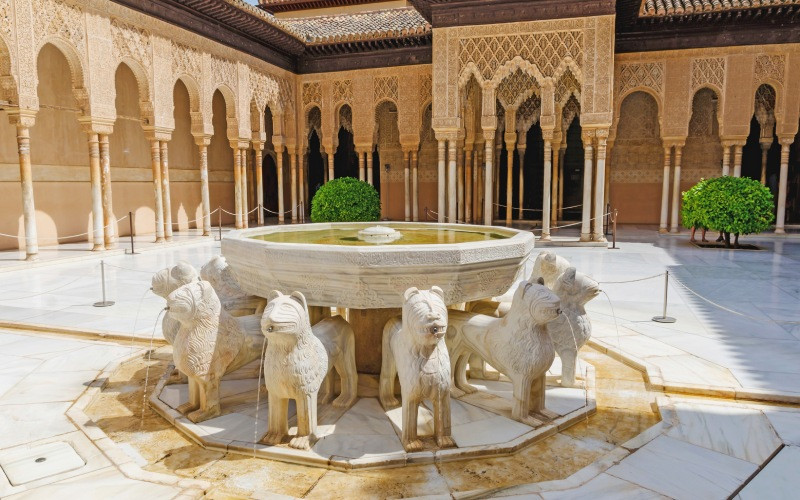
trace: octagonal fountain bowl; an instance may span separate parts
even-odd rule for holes
[[[402,306],[404,291],[411,287],[426,289],[435,285],[443,289],[447,302],[453,304],[488,298],[504,293],[519,276],[534,246],[533,233],[512,229],[487,226],[419,223],[324,223],[251,228],[230,233],[222,242],[222,251],[243,289],[252,294],[265,297],[275,288],[285,292],[301,291],[310,305],[360,309],[398,308]]]

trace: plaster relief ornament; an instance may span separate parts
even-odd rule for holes
[[[402,316],[390,319],[384,328],[382,346],[382,363],[379,392],[381,403],[386,410],[401,405],[394,395],[395,379],[399,374],[402,405],[402,432],[401,441],[407,452],[419,451],[424,447],[417,435],[418,406],[426,399],[433,402],[434,436],[439,448],[455,447],[451,434],[450,389],[450,361],[445,339],[448,323],[448,314],[442,289],[435,286],[427,291],[421,291],[416,288],[409,288],[404,294]]]
[[[299,449],[309,449],[316,439],[318,394],[324,381],[330,395],[333,383],[331,370],[335,370],[341,380],[341,394],[332,402],[333,406],[345,408],[350,406],[356,401],[358,379],[355,360],[355,337],[351,326],[340,316],[326,318],[311,327],[308,306],[302,293],[295,292],[287,296],[278,291],[272,291],[261,320],[261,330],[267,341],[264,362],[264,379],[268,394],[268,432],[262,440],[264,444],[275,445],[280,444],[288,434],[288,403],[290,399],[296,400],[297,434],[289,441],[289,446]]]
[[[513,399],[512,418],[529,425],[537,426],[542,423],[530,413],[546,419],[554,418],[555,414],[545,409],[546,372],[553,362],[555,355],[554,347],[549,335],[547,324],[557,318],[561,312],[559,298],[545,287],[541,278],[538,283],[522,282],[516,291],[507,314],[500,318],[469,312],[449,311],[450,321],[447,342],[450,350],[455,387],[468,393],[476,392],[476,388],[467,382],[466,373],[467,362],[471,353],[477,354],[492,366],[511,380],[513,387]]]
[[[266,304],[266,300],[260,297],[249,295],[241,288],[224,256],[219,255],[214,257],[200,269],[200,278],[209,282],[214,288],[224,308],[235,316],[254,314],[261,315]]]
[[[570,267],[557,279],[552,291],[559,297],[563,314],[547,325],[556,352],[561,360],[562,370],[561,385],[565,387],[575,387],[575,374],[578,350],[589,340],[591,333],[591,324],[584,307],[586,303],[596,297],[600,292],[599,284],[584,274],[576,272],[575,267]]]

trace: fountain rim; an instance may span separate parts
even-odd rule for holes
[[[474,248],[485,248],[489,242],[492,247],[521,244],[526,241],[536,242],[532,232],[508,227],[471,224],[461,224],[430,222],[385,221],[374,222],[337,222],[290,224],[254,227],[230,231],[223,239],[247,240],[262,245],[284,249],[313,250],[320,252],[329,251],[359,253],[406,252],[411,250],[420,251],[429,251],[436,250],[443,251]],[[394,244],[354,246],[317,243],[301,243],[268,241],[252,238],[251,236],[276,232],[312,231],[337,227],[364,228],[377,225],[392,227],[401,231],[403,226],[426,226],[444,229],[491,231],[510,234],[508,238],[488,240],[448,243],[405,244],[399,243]]]

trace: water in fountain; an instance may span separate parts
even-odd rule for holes
[[[588,368],[586,368],[583,375],[584,383],[584,407],[588,407]],[[577,367],[577,354],[578,350],[577,341],[575,336],[573,327],[569,318],[563,311],[559,313],[564,316],[570,328],[572,336],[576,350],[576,369]],[[586,412],[585,417],[587,428],[588,426],[589,416]],[[563,361],[562,359],[562,380],[563,378]]]
[[[149,381],[149,375],[151,360],[153,349],[153,343],[156,330],[162,316],[169,308],[166,307],[160,311],[155,323],[151,334],[149,348],[147,354],[146,374],[143,392],[142,408],[140,422],[140,428],[143,428],[145,410],[147,403],[147,389]]]
[[[148,293],[152,291],[152,288],[148,288],[142,296],[138,302],[138,306],[134,322],[131,333],[131,339],[129,347],[129,356],[133,353],[134,343],[136,336],[136,329],[142,306],[143,301],[148,294]]]
[[[621,347],[619,330],[617,320],[615,313],[614,308],[609,296],[605,290],[600,290],[605,296],[609,304],[612,313],[612,317],[614,321],[616,332],[616,336],[618,353],[621,353]]]

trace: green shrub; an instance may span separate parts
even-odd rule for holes
[[[373,186],[367,183],[351,177],[341,177],[324,184],[316,193],[312,201],[311,216],[312,222],[361,222],[378,221],[381,214],[381,206],[379,194]]]
[[[773,197],[769,189],[751,178],[723,176],[722,177],[703,180],[688,191],[683,193],[684,205],[682,216],[684,225],[692,225],[720,231],[725,235],[726,246],[730,247],[730,235],[735,234],[735,245],[738,246],[738,235],[756,233],[769,229],[774,219],[774,211]]]

